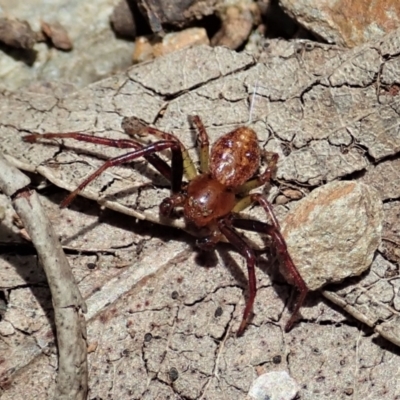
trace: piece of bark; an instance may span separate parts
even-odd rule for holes
[[[183,0],[172,2],[165,0],[136,0],[136,3],[139,9],[148,22],[153,32],[162,35],[164,34],[163,25],[172,26],[181,28],[188,25],[196,19],[201,19],[201,17],[213,14],[218,7],[218,3],[214,0]]]

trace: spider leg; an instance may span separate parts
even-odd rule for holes
[[[168,218],[171,217],[172,212],[176,207],[181,206],[183,205],[186,199],[186,195],[181,193],[173,193],[171,196],[166,198],[162,200],[159,207],[160,213],[161,215]]]
[[[171,149],[172,155],[171,180],[171,191],[173,195],[179,193],[181,189],[183,176],[183,159],[180,145],[174,140],[172,141],[162,141],[142,147],[128,153],[108,160],[99,168],[82,182],[61,204],[62,208],[68,206],[78,194],[82,190],[108,168],[131,162],[131,161],[140,157],[151,157],[155,152],[162,151],[166,149]],[[30,135],[24,139],[30,141],[34,141],[40,137],[48,138],[61,137],[66,137],[62,134],[46,134],[42,135]]]
[[[298,313],[304,301],[309,290],[308,289],[305,282],[293,262],[288,250],[284,239],[280,231],[279,223],[273,212],[272,206],[265,197],[260,194],[250,195],[251,200],[260,204],[264,209],[269,217],[272,224],[269,224],[258,221],[233,218],[232,223],[234,227],[247,230],[263,233],[265,233],[271,237],[276,247],[279,256],[285,267],[285,278],[298,289],[299,295],[290,318],[285,327],[286,332],[290,331],[296,319]]]
[[[207,226],[210,230],[210,234],[207,236],[200,238],[196,240],[196,246],[205,251],[209,251],[213,250],[215,246],[221,239],[222,235],[218,227],[218,223],[214,221]]]
[[[198,134],[198,140],[200,148],[200,167],[201,173],[209,173],[209,140],[207,132],[203,123],[198,115],[194,115],[191,119],[197,130]]]
[[[183,160],[183,166],[186,177],[190,180],[197,176],[197,171],[193,162],[186,148],[182,142],[178,138],[172,134],[162,131],[156,128],[146,126],[138,132],[136,134],[140,136],[152,135],[164,141],[174,141],[180,144]]]
[[[234,228],[232,225],[231,219],[228,215],[228,217],[218,220],[218,227],[220,231],[230,243],[234,245],[242,256],[246,259],[248,272],[248,280],[249,290],[248,297],[240,326],[237,332],[237,336],[241,336],[246,326],[250,314],[252,310],[257,291],[256,284],[255,270],[256,256],[252,248],[245,241]]]
[[[248,181],[235,190],[235,193],[242,196],[247,195],[251,190],[261,186],[270,181],[274,173],[275,173],[279,156],[277,153],[272,153],[268,152],[267,155],[268,159],[267,160],[267,166],[263,173],[260,174],[255,178]],[[243,206],[243,209],[250,205],[249,203],[247,206]]]
[[[235,190],[235,193],[240,196],[244,196],[238,201],[232,211],[234,213],[238,213],[251,205],[254,201],[249,193],[253,189],[259,187],[263,185],[271,180],[273,174],[275,173],[279,155],[275,153],[268,153],[268,165],[264,172],[255,178],[248,181]]]
[[[127,139],[114,139],[95,136],[78,132],[68,132],[66,133],[56,133],[34,134],[27,135],[23,137],[23,140],[27,142],[33,143],[40,139],[52,139],[57,138],[66,139],[68,138],[80,141],[112,147],[123,149],[128,148],[139,149],[144,148],[142,144],[133,140]],[[150,154],[143,157],[167,179],[171,182],[172,175],[170,166],[156,154]]]

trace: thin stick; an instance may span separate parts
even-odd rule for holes
[[[86,332],[86,326],[83,314],[86,310],[86,306],[77,286],[67,260],[51,224],[48,220],[36,193],[26,188],[29,183],[29,179],[17,169],[9,165],[0,153],[0,189],[7,195],[13,199],[13,204],[36,248],[40,260],[46,275],[51,292],[54,309],[59,358],[58,365],[57,383],[54,398],[60,400],[83,400],[87,398],[88,384],[88,378]]]

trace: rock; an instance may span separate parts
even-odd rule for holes
[[[259,376],[253,383],[248,394],[247,400],[263,400],[267,399],[272,400],[291,400],[296,396],[300,388],[297,382],[285,371],[273,371]]]
[[[357,276],[369,268],[375,252],[381,241],[383,214],[383,206],[379,193],[374,188],[361,183],[342,181],[329,183],[315,190],[304,199],[298,202],[286,216],[282,224],[282,233],[287,243],[290,255],[310,290],[316,290],[329,283],[339,282],[348,277]]]
[[[57,21],[53,21],[52,23],[48,23],[44,21],[41,21],[41,29],[45,37],[49,39],[55,48],[66,51],[70,51],[73,47],[72,42],[64,26]]]
[[[113,11],[110,17],[110,22],[115,32],[121,37],[129,39],[134,39],[136,36],[136,25],[134,15],[134,11],[131,3],[126,0],[120,0],[118,4],[115,6]]]
[[[364,0],[342,1],[328,1],[322,2],[318,0],[281,0],[280,4],[287,14],[288,14],[306,28],[329,43],[333,43],[343,46],[352,47],[372,40],[376,40],[398,27],[400,20],[400,10],[398,0],[379,0],[373,3]]]
[[[11,47],[23,49],[27,50],[31,50],[36,42],[36,33],[31,29],[30,25],[27,21],[23,21],[16,19],[0,18],[0,42],[1,42]]]

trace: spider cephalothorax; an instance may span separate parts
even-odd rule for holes
[[[270,154],[268,165],[263,173],[257,174],[260,164],[261,153],[256,134],[251,128],[240,127],[221,137],[215,142],[210,152],[208,134],[198,115],[191,118],[198,132],[200,156],[200,172],[197,171],[185,147],[174,135],[149,127],[142,129],[141,135],[148,134],[158,137],[159,141],[149,145],[144,145],[132,139],[114,140],[76,132],[35,134],[24,136],[26,142],[34,142],[42,138],[69,138],[112,147],[133,149],[133,151],[107,161],[84,181],[62,203],[62,207],[68,206],[79,192],[109,167],[128,163],[142,156],[171,182],[171,196],[163,200],[160,206],[160,213],[168,218],[176,207],[182,207],[186,221],[200,228],[208,228],[208,235],[198,240],[197,244],[201,249],[209,250],[224,237],[237,248],[246,260],[249,278],[249,293],[238,335],[243,333],[253,306],[257,290],[255,272],[256,256],[250,245],[241,237],[236,228],[263,233],[271,237],[285,270],[287,279],[298,288],[300,294],[292,315],[285,327],[286,331],[290,330],[308,291],[304,281],[298,272],[288,252],[271,204],[262,194],[257,193],[251,194],[250,191],[269,182],[276,167],[278,158],[277,154]],[[253,203],[257,203],[266,211],[270,224],[254,220],[239,218],[238,213]],[[171,150],[171,167],[156,153],[167,149]],[[183,182],[183,175],[187,177],[187,182]]]

